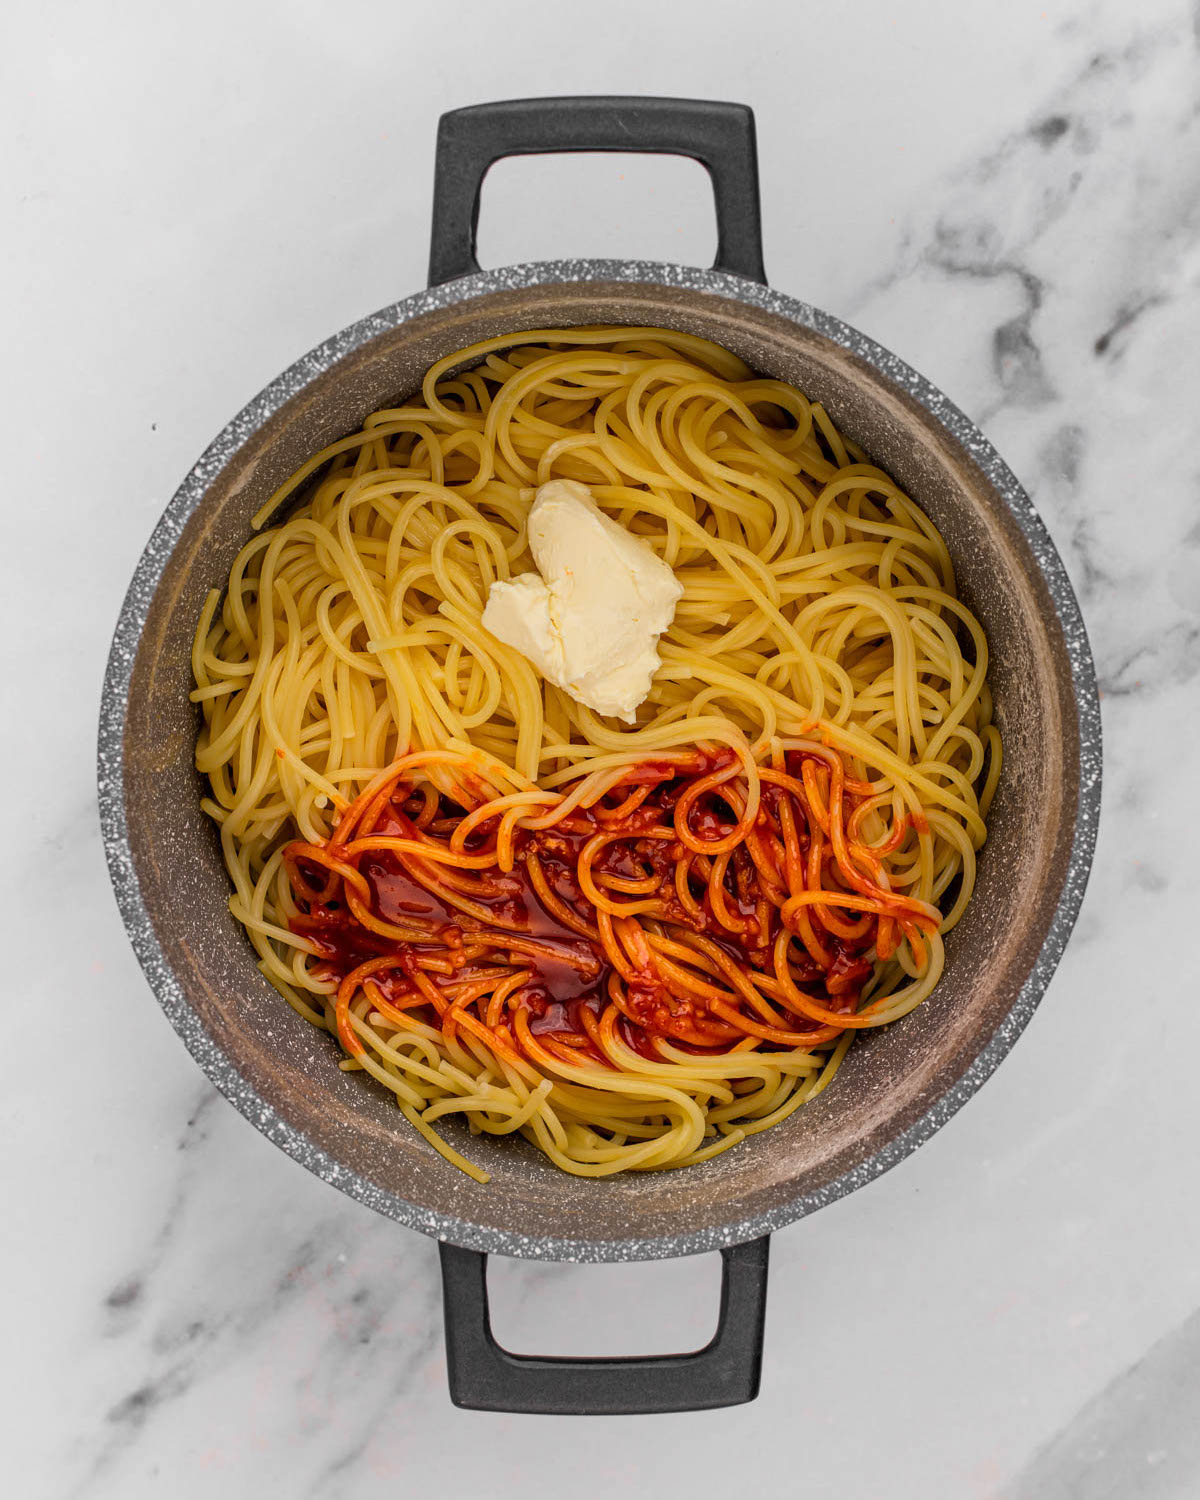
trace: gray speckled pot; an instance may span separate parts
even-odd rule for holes
[[[397,1221],[460,1246],[533,1258],[601,1261],[672,1256],[743,1243],[799,1218],[876,1177],[929,1138],[992,1072],[1030,1018],[1060,957],[1081,901],[1094,843],[1100,796],[1100,726],[1094,673],[1077,604],[1057,553],[1023,490],[981,433],[934,387],[883,348],[826,314],[738,276],[661,264],[578,261],[525,265],[465,277],[404,300],[350,327],[305,356],[245,408],[208,448],[170,503],[139,564],[117,626],[103,697],[98,768],[104,838],[118,901],[138,956],[167,1015],[212,1081],[262,1132],[317,1175]],[[255,510],[287,474],[319,447],[355,428],[370,410],[413,389],[432,360],[500,331],[597,323],[654,324],[702,334],[823,402],[835,420],[910,492],[941,528],[957,565],[963,596],[981,618],[993,650],[992,683],[1007,756],[974,901],[949,941],[946,976],[924,1007],[856,1045],[832,1089],[784,1124],[699,1167],[597,1182],[566,1177],[519,1140],[471,1139],[466,1149],[493,1174],[481,1187],[438,1158],[369,1079],[337,1070],[335,1043],[296,1016],[256,972],[250,948],[225,907],[228,889],[213,830],[198,810],[188,650],[204,592],[223,581]]]

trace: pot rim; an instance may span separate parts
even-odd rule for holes
[[[1101,724],[1095,671],[1079,605],[1058,552],[1023,488],[982,432],[930,382],[879,344],[828,313],[760,284],[728,273],[660,262],[574,259],[520,264],[463,277],[402,299],[352,324],[301,357],[250,401],[207,447],[170,500],[139,560],[117,622],[104,680],[98,740],[98,786],[102,838],[117,902],[138,960],[166,1016],[213,1085],[264,1135],[310,1171],[356,1200],[404,1225],[461,1247],[531,1259],[604,1262],[664,1258],[715,1250],[769,1234],[851,1192],[898,1164],[946,1123],[994,1071],[1031,1018],[1059,962],[1084,897],[1101,809]],[[204,500],[211,483],[242,446],[285,404],[354,350],[417,317],[493,293],[547,285],[602,281],[648,284],[705,293],[766,311],[824,336],[864,360],[923,407],[964,448],[994,487],[1031,548],[1063,631],[1078,717],[1080,768],[1077,813],[1063,885],[1043,945],[1011,1009],[966,1070],[916,1122],[836,1180],[760,1213],[722,1226],[665,1236],[594,1240],[507,1232],[413,1205],[341,1164],[285,1118],[243,1078],[191,1009],[155,934],[141,891],[131,850],[124,796],[123,753],[128,695],[133,666],[153,596],[186,523]]]

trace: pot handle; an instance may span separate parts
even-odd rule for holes
[[[712,1340],[703,1349],[687,1354],[623,1358],[555,1358],[512,1354],[497,1344],[490,1327],[486,1278],[487,1254],[440,1243],[450,1397],[456,1406],[470,1409],[563,1415],[620,1415],[711,1409],[752,1401],[758,1393],[762,1358],[768,1266],[769,1235],[757,1240],[721,1251],[723,1262],[718,1326]]]
[[[508,156],[554,152],[637,152],[682,155],[699,161],[709,172],[715,196],[718,242],[714,268],[766,284],[763,262],[754,115],[749,107],[736,103],[662,98],[585,96],[501,101],[447,112],[440,118],[436,155],[429,280],[431,286],[480,271],[475,252],[482,181],[491,165]]]

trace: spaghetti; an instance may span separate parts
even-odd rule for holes
[[[494,339],[433,365],[418,400],[374,413],[360,431],[316,455],[266,505],[221,594],[210,594],[197,631],[192,665],[204,721],[196,752],[234,888],[230,906],[257,949],[261,970],[301,1014],[336,1033],[346,1059],[390,1090],[408,1119],[447,1159],[486,1180],[435,1128],[457,1114],[477,1133],[522,1134],[563,1169],[585,1176],[703,1161],[784,1118],[829,1084],[856,1032],[900,1018],[928,995],[942,973],[942,936],[964,911],[1000,765],[981,627],[957,598],[947,549],[929,519],[806,398],[705,341],[658,329],[536,331]],[[632,728],[600,717],[548,682],[480,624],[490,586],[529,567],[524,521],[535,485],[572,478],[671,567],[684,592],[659,647],[662,665]]]

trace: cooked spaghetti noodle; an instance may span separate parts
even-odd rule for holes
[[[210,594],[197,630],[192,664],[204,720],[196,752],[234,889],[230,907],[256,947],[262,972],[303,1016],[337,1035],[347,1068],[369,1072],[437,1151],[482,1181],[487,1176],[438,1135],[437,1122],[459,1114],[475,1133],[520,1133],[566,1171],[594,1176],[702,1161],[785,1118],[829,1084],[856,1032],[900,1018],[930,994],[943,968],[942,936],[964,912],[1001,762],[982,629],[956,596],[950,556],[930,519],[798,392],[708,342],[666,330],[610,328],[531,332],[493,339],[432,366],[419,398],[381,411],[303,466],[266,505],[221,594]],[[529,568],[525,521],[534,489],[554,477],[582,481],[605,512],[656,550],[684,587],[650,693],[631,728],[595,715],[481,626],[489,586]]]

